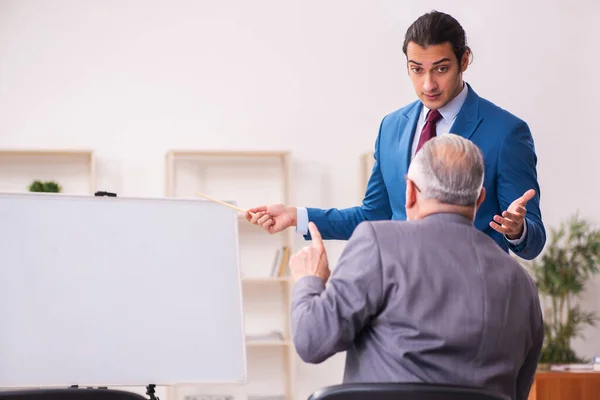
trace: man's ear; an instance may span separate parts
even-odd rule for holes
[[[482,188],[478,199],[477,198],[476,209],[478,209],[483,202],[485,198],[486,194],[485,188]]]
[[[407,179],[406,182],[406,199],[405,206],[407,209],[412,207],[414,206],[416,202],[417,192],[416,188],[414,184],[411,180]]]
[[[460,62],[460,67],[461,73],[463,73],[467,70],[469,63],[469,59],[471,55],[471,54],[470,50],[467,49],[464,53]]]

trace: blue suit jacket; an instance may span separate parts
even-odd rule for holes
[[[475,226],[490,236],[505,250],[511,249],[517,255],[525,259],[533,259],[541,252],[545,244],[546,236],[539,205],[540,193],[536,170],[537,158],[531,133],[527,124],[507,111],[480,97],[469,86],[468,95],[450,131],[471,140],[480,148],[484,156],[486,197],[476,215]],[[384,117],[381,123],[374,150],[375,162],[362,205],[345,209],[329,209],[307,208],[308,218],[316,224],[324,239],[348,240],[359,222],[367,220],[406,220],[404,175],[408,170],[412,140],[422,105],[421,101],[416,101]],[[530,189],[536,189],[536,196],[527,203],[527,236],[519,246],[512,246],[503,236],[488,225],[496,214],[500,215],[516,199]],[[310,240],[310,233],[304,236]]]

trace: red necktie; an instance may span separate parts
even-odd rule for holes
[[[416,151],[417,153],[420,149],[427,141],[436,136],[436,123],[441,117],[441,115],[437,109],[433,109],[429,111],[427,117],[426,122],[421,132],[418,145]]]

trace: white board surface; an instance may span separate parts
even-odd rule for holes
[[[199,200],[75,196],[62,194],[0,193],[0,387],[88,385],[108,386],[216,382],[246,382],[246,359],[238,249],[237,215],[235,211],[215,203]]]

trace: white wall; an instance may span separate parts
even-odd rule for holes
[[[416,0],[345,0],[285,2],[275,0],[202,2],[198,1],[154,1],[0,0],[0,147],[94,148],[98,157],[98,187],[125,195],[162,196],[164,192],[164,151],[173,148],[232,149],[290,149],[294,156],[294,204],[344,207],[358,204],[359,154],[372,149],[381,117],[415,98],[405,70],[401,47],[405,29],[417,16],[435,7],[454,15],[465,27],[475,58],[465,76],[479,94],[522,117],[530,124],[538,150],[543,216],[547,226],[553,226],[579,208],[582,215],[600,223],[597,149],[600,145],[596,119],[600,86],[595,72],[600,61],[596,40],[600,32],[595,16],[600,12],[600,3],[589,0],[521,1],[483,2],[479,0],[443,2]],[[344,356],[338,356],[320,366],[298,365],[296,392],[301,399],[317,387],[340,381]],[[577,341],[576,348],[585,357],[600,353],[599,330],[587,329],[587,341]],[[584,293],[584,307],[600,309],[600,278]],[[330,251],[335,261],[344,243],[333,243]]]

